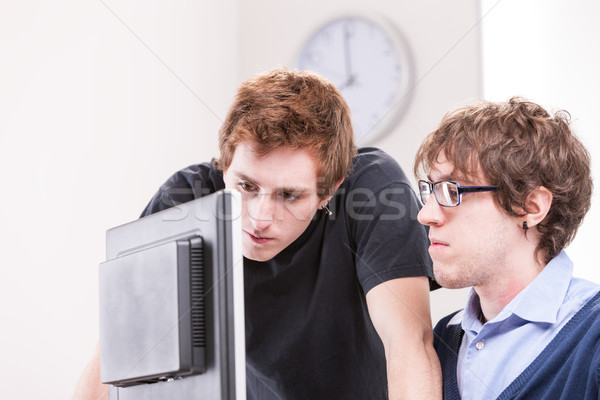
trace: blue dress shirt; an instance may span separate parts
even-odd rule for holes
[[[552,259],[537,277],[526,287],[493,319],[482,325],[479,319],[481,311],[479,298],[475,291],[471,289],[465,310],[459,313],[448,322],[447,326],[461,323],[464,334],[458,357],[457,374],[458,386],[462,399],[496,399],[502,392],[537,356],[575,313],[599,290],[600,286],[592,282],[572,276],[573,264],[564,251]]]

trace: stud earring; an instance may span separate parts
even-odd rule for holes
[[[526,221],[523,221],[522,228],[525,231],[527,231],[529,228]]]
[[[328,208],[328,204],[326,205],[324,205],[321,209],[325,211],[329,217],[330,216],[333,214],[331,210]]]

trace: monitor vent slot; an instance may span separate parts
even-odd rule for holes
[[[205,301],[204,297],[205,293],[204,284],[204,264],[202,244],[191,247],[191,296],[192,304],[191,308],[192,320],[192,347],[206,347],[205,312]]]

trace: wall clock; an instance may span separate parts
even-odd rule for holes
[[[407,108],[412,87],[412,64],[408,47],[397,30],[383,19],[373,16],[345,15],[326,22],[314,31],[301,48],[297,63],[299,69],[313,71],[329,79],[341,92],[350,106],[357,145],[363,146],[372,142],[391,131]]]

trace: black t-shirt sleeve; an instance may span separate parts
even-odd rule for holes
[[[419,276],[432,276],[432,264],[428,252],[429,243],[425,227],[418,222],[417,217],[420,206],[415,194],[399,165],[382,151],[382,155],[374,162],[368,162],[358,167],[357,176],[346,198],[346,209],[355,250],[357,276],[365,293],[381,283],[397,278]]]
[[[402,184],[392,184],[374,194],[372,213],[363,208],[361,212],[366,216],[370,217],[363,220],[356,220],[356,258],[357,274],[365,293],[379,284],[389,280],[402,277],[423,276],[431,276],[431,262],[428,255],[428,240],[424,227],[417,221],[418,205],[410,188]]]
[[[221,172],[217,170],[213,162],[207,163],[192,165],[175,173],[163,184],[152,198],[140,216],[144,217],[180,204],[188,202],[225,188]]]

